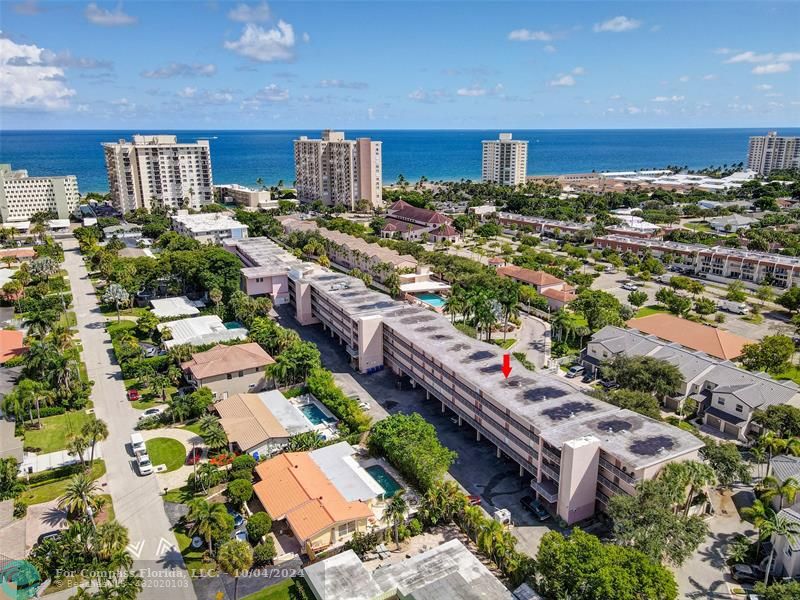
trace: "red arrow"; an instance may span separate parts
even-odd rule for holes
[[[506,379],[509,375],[512,369],[510,365],[510,355],[506,353],[503,357],[503,362],[502,371]]]

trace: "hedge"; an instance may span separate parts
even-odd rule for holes
[[[368,430],[371,419],[360,407],[357,400],[347,397],[336,384],[330,371],[322,368],[317,368],[312,371],[306,382],[309,392],[324,405],[353,432],[363,432]]]

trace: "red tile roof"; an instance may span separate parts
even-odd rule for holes
[[[507,265],[497,269],[497,273],[535,286],[552,285],[564,284],[564,281],[543,271],[536,271],[514,265]]]
[[[4,363],[13,357],[18,356],[26,352],[27,348],[24,344],[24,335],[22,331],[16,330],[0,330],[0,364]]]
[[[442,224],[431,232],[434,235],[444,237],[456,237],[460,234],[455,228],[448,224]]]

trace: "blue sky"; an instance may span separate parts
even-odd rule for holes
[[[0,127],[7,129],[46,128],[186,129],[195,127],[224,129],[369,128],[567,128],[776,127],[800,124],[800,3],[792,2],[412,2],[406,1],[241,3],[220,1],[58,2],[1,0],[0,7]]]

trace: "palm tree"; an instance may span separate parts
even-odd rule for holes
[[[760,478],[761,475],[761,466],[765,463],[767,455],[765,450],[758,446],[753,446],[750,451],[751,458],[751,462],[757,466],[757,471]]]
[[[800,524],[770,510],[770,513],[762,523],[760,534],[761,540],[775,536],[785,538],[790,545],[794,545],[798,535],[800,535]],[[774,552],[774,543],[770,550],[765,575],[764,584],[767,585],[772,567]]]
[[[197,468],[195,477],[195,481],[199,483],[204,493],[207,493],[209,489],[218,483],[222,473],[218,468],[209,462],[205,462],[200,464]]]
[[[67,449],[69,454],[77,456],[84,467],[85,465],[84,455],[89,445],[88,439],[78,434],[70,437],[67,442]]]
[[[391,499],[384,512],[383,519],[393,528],[395,540],[398,549],[400,548],[399,531],[399,527],[405,520],[405,516],[408,509],[408,505],[404,497],[404,491],[399,489]]]
[[[234,595],[233,600],[238,600],[238,580],[241,575],[248,572],[252,566],[253,562],[253,550],[251,546],[248,542],[240,540],[232,540],[221,546],[217,554],[216,559],[218,564],[222,570],[229,575],[234,577]]]
[[[89,464],[92,465],[94,458],[96,443],[103,440],[107,439],[109,432],[108,428],[105,422],[99,419],[94,419],[85,423],[81,431],[81,436],[88,441],[91,447],[90,459]]]
[[[196,498],[188,502],[189,510],[187,514],[187,519],[191,524],[189,531],[193,535],[199,535],[205,538],[208,548],[209,554],[213,554],[212,539],[213,533],[225,527],[228,516],[227,511],[223,503],[210,503],[201,498]]]
[[[800,485],[796,479],[791,476],[782,482],[775,477],[769,476],[762,480],[760,488],[761,496],[762,500],[769,503],[775,498],[779,498],[779,511],[784,507],[784,499],[790,506],[794,504],[795,500],[800,489]]]
[[[0,461],[0,501],[16,498],[25,489],[25,485],[18,478],[18,464],[16,460],[12,458]]]
[[[488,557],[494,557],[497,549],[502,543],[503,533],[506,531],[502,524],[492,519],[487,519],[479,531],[477,541],[478,546]]]
[[[96,552],[102,559],[109,560],[113,556],[118,553],[125,550],[129,542],[128,530],[115,519],[97,526],[95,537]]]
[[[773,456],[781,453],[786,448],[787,444],[786,440],[779,437],[771,431],[768,431],[759,438],[759,446],[767,450],[768,452],[768,458],[767,463],[769,472],[769,464]]]
[[[716,474],[712,467],[704,463],[697,461],[686,461],[681,464],[686,471],[688,490],[686,501],[684,508],[684,516],[687,516],[694,496],[695,490],[699,489],[701,490],[707,486],[712,485],[716,480]]]
[[[124,287],[117,283],[112,283],[107,287],[103,297],[103,301],[108,304],[114,304],[117,314],[117,321],[120,322],[120,307],[126,305],[130,300],[130,295]]]
[[[774,512],[760,500],[756,499],[751,506],[742,508],[740,512],[743,517],[753,523],[753,524],[757,529],[759,534],[758,539],[757,556],[760,552],[760,549],[762,525],[767,518],[769,514]]]
[[[511,317],[519,317],[519,288],[516,284],[502,289],[498,299],[499,304],[502,308],[502,312],[504,321],[504,331],[503,340],[506,342],[508,322]]]
[[[28,335],[42,339],[52,327],[54,322],[58,319],[57,312],[50,310],[38,310],[27,313],[23,322],[23,327],[28,330]]]
[[[68,327],[63,323],[57,322],[52,327],[49,334],[49,338],[54,347],[63,353],[65,351],[71,348],[73,344],[73,334],[69,327]]]
[[[68,484],[63,494],[59,499],[58,506],[68,511],[69,513],[74,515],[87,513],[88,509],[97,510],[103,501],[96,495],[100,490],[98,484],[94,481],[85,473],[79,473],[72,478]]]

